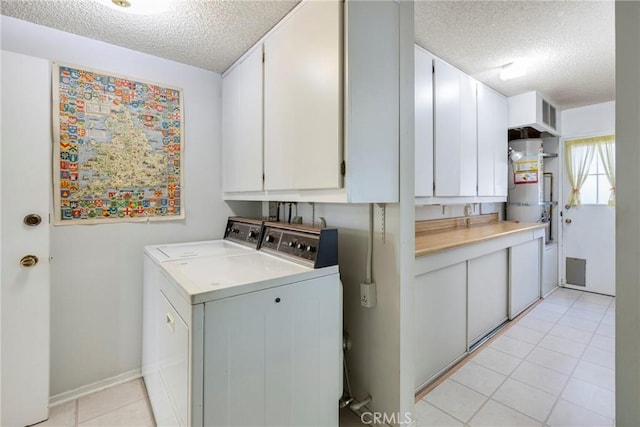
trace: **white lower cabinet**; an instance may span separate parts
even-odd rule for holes
[[[466,336],[466,282],[467,278],[466,261],[421,275],[416,277],[415,288],[415,327],[417,340],[415,347],[415,386],[418,390],[465,353],[467,349]]]
[[[506,249],[482,256],[468,261],[468,344],[471,346],[492,330],[507,320],[508,298],[508,254]]]
[[[418,391],[436,379],[466,354],[472,346],[505,321],[513,318],[540,298],[541,262],[541,249],[545,231],[541,228],[533,231],[525,231],[427,255],[416,258],[416,271],[414,300],[415,336],[414,346],[415,390]]]
[[[510,266],[510,295],[509,316],[510,320],[514,318],[541,297],[541,263],[542,239],[535,239],[509,248]]]

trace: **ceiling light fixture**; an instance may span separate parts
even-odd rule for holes
[[[520,62],[513,62],[503,65],[500,69],[500,79],[504,81],[514,79],[526,75],[526,70],[525,66],[523,62],[519,61]]]
[[[98,0],[98,2],[113,9],[123,12],[142,15],[149,14],[156,14],[164,12],[168,10],[174,0]]]

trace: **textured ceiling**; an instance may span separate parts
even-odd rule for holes
[[[418,0],[415,4],[416,41],[420,45],[504,94],[511,95],[535,89],[560,108],[566,108],[613,100],[615,95],[615,76],[614,1],[434,1]],[[1,14],[6,15],[221,73],[259,39],[295,5],[298,1],[200,0],[176,0],[168,12],[147,16],[125,14],[92,0],[0,0]],[[526,76],[506,82],[499,80],[499,67],[522,57],[531,58]]]
[[[299,1],[174,0],[168,12],[152,15],[136,15],[122,12],[93,0],[1,0],[0,5],[2,14],[98,40],[221,73],[245,52],[296,5]]]
[[[615,26],[613,1],[416,1],[415,6],[416,41],[421,46],[504,94],[509,96],[536,89],[559,108],[567,108],[607,101],[615,99]],[[526,76],[508,81],[499,80],[499,67],[523,57],[531,59]]]

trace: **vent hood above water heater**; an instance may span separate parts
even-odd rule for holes
[[[542,97],[538,92],[533,91],[513,96],[508,98],[509,112],[509,121],[508,125],[509,129],[531,127],[541,132],[547,132],[554,136],[559,136],[560,132],[559,114],[556,108]]]

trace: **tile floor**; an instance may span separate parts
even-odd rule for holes
[[[615,302],[614,298],[560,288],[487,346],[476,352],[470,360],[416,404],[416,416],[419,426],[439,427],[452,426],[506,426],[510,427],[539,426],[614,426],[614,348]],[[155,426],[142,380],[137,379],[52,408],[49,420],[36,426],[77,427],[81,426],[123,427]],[[362,426],[358,417],[346,409],[340,412],[340,427]]]
[[[50,408],[49,420],[36,425],[37,427],[52,426],[59,427],[94,426],[109,427],[122,426],[139,427],[155,425],[148,402],[146,390],[141,379],[137,379],[114,387],[88,395],[67,403]]]
[[[539,304],[505,332],[487,346],[476,352],[470,360],[415,404],[418,426],[581,426],[613,426],[615,413],[614,356],[615,299],[610,297],[566,289],[559,289]]]

